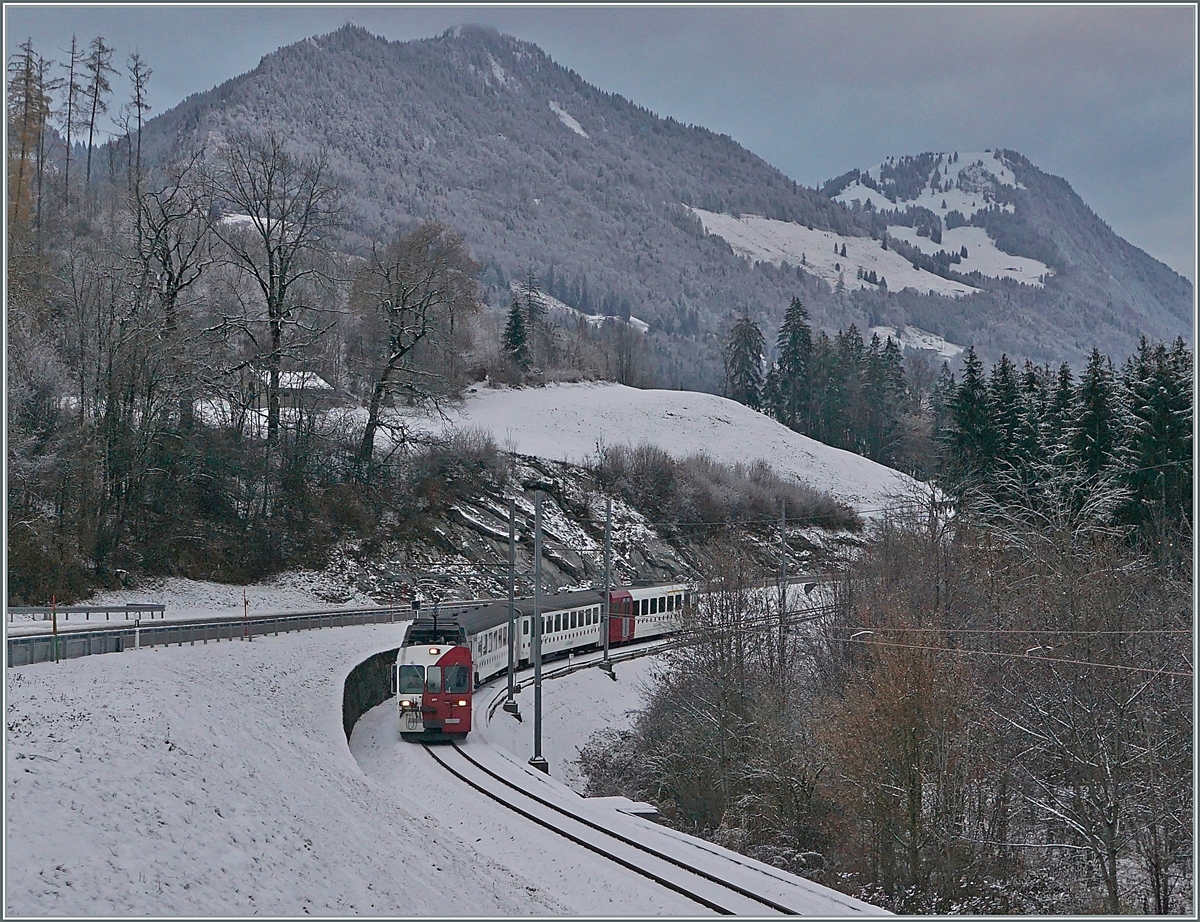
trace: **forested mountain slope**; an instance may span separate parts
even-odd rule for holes
[[[978,292],[958,297],[853,284],[855,267],[848,262],[827,278],[793,260],[747,259],[717,235],[707,234],[696,210],[727,216],[756,215],[861,247],[886,230],[878,215],[848,207],[831,187],[819,192],[798,184],[727,137],[663,117],[588,84],[532,44],[469,25],[424,41],[392,42],[348,26],[268,54],[254,70],[189,99],[148,123],[143,144],[150,157],[162,160],[254,128],[275,127],[299,149],[325,148],[348,196],[347,248],[360,250],[414,219],[443,219],[462,233],[483,265],[492,304],[501,307],[513,277],[554,275],[558,296],[587,313],[631,313],[649,322],[655,353],[653,385],[711,390],[721,388],[720,345],[732,317],[748,311],[763,326],[769,342],[791,296],[804,297],[817,327],[915,325],[991,355],[1005,351],[1043,361],[1079,360],[1094,344],[1119,355],[1133,347],[1140,332],[1161,339],[1190,331],[1191,285],[1105,228],[1063,181],[1043,174],[1017,154],[1004,153],[1021,178],[1015,213],[988,219],[987,232],[1052,243],[1053,271],[1045,286],[994,278],[970,285]],[[947,273],[931,259],[919,271]]]

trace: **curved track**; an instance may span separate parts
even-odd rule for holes
[[[426,751],[444,768],[462,782],[522,817],[720,914],[761,915],[765,908],[781,914],[799,914],[795,910],[772,899],[703,871],[569,811],[527,791],[482,765],[458,746],[436,747],[424,744]],[[442,750],[452,748],[462,760],[455,765],[438,753]]]

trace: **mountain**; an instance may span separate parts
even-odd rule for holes
[[[666,118],[590,85],[533,45],[485,28],[463,26],[426,41],[391,42],[350,25],[267,54],[254,70],[187,100],[146,124],[143,154],[159,161],[208,145],[210,149],[242,130],[272,127],[299,150],[323,148],[346,191],[349,219],[343,245],[358,252],[416,219],[441,218],[461,232],[482,264],[490,301],[497,310],[506,303],[510,280],[533,270],[554,295],[584,313],[633,314],[649,323],[656,385],[717,391],[722,379],[720,344],[731,319],[745,310],[757,318],[770,342],[791,296],[803,297],[816,326],[912,327],[982,352],[1077,363],[1093,345],[1123,358],[1143,333],[1155,339],[1190,334],[1192,287],[1186,280],[1113,234],[1062,180],[1044,174],[1017,153],[1005,150],[974,174],[955,171],[954,180],[988,187],[990,207],[959,215],[967,227],[953,229],[977,244],[965,262],[925,244],[948,233],[954,207],[939,210],[926,194],[951,156],[927,154],[888,162],[892,194],[867,208],[851,187],[885,179],[855,170],[817,190],[800,185],[726,136]],[[982,259],[987,239],[996,252],[1022,260]],[[767,250],[757,244],[782,236],[791,241]],[[869,281],[876,263],[888,287]]]

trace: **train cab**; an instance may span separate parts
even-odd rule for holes
[[[403,645],[398,652],[393,681],[398,703],[399,731],[401,738],[409,740],[464,739],[471,730],[473,667],[465,630],[456,622],[451,620],[416,619],[408,628]]]

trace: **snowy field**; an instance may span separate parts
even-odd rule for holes
[[[352,667],[372,653],[400,643],[403,624],[332,629],[209,646],[158,648],[10,669],[6,673],[6,913],[28,915],[443,915],[462,916],[572,914],[598,909],[599,889],[584,900],[574,887],[552,894],[544,879],[512,870],[514,863],[536,873],[540,851],[506,864],[480,853],[474,841],[466,842],[415,784],[381,785],[366,775],[347,747],[341,724],[342,682]],[[621,914],[689,911],[648,885],[610,873],[598,887],[613,896],[612,910]]]
[[[888,326],[876,326],[869,329],[868,334],[878,335],[881,341],[885,341],[889,337],[896,341],[903,349],[912,349],[931,352],[944,359],[951,359],[965,351],[964,347],[950,342],[940,335],[927,332],[911,325],[907,325],[900,329]]]
[[[363,715],[348,747],[341,726],[342,686],[352,667],[375,652],[399,645],[404,624],[313,631],[232,643],[149,649],[6,670],[6,915],[93,916],[341,916],[696,915],[697,905],[470,797],[417,746],[397,741],[393,700]],[[590,670],[545,684],[545,752],[551,767],[550,786],[579,781],[570,764],[583,742],[598,727],[627,724],[641,699],[641,680],[653,667],[649,659],[617,665],[618,683]],[[520,725],[500,711],[493,726],[480,728],[467,743],[475,755],[498,755],[520,767],[531,752],[531,720]],[[651,838],[695,849],[676,834],[636,819],[617,817],[614,821]],[[857,902],[814,886],[811,911],[818,915]],[[527,713],[533,696],[528,689],[521,704]],[[612,812],[601,800],[589,809]]]
[[[859,267],[866,274],[873,270],[886,279],[888,290],[895,291],[911,288],[919,292],[958,297],[979,291],[975,287],[946,279],[923,269],[915,269],[909,261],[891,249],[883,249],[880,241],[869,237],[847,237],[828,231],[809,228],[802,224],[749,215],[737,217],[690,208],[700,219],[706,232],[724,238],[736,253],[750,260],[801,267],[811,274],[817,275],[836,288],[840,280],[848,289],[877,287],[856,276]],[[846,256],[840,256],[842,246],[846,248]]]
[[[910,493],[917,483],[905,475],[851,452],[833,448],[795,432],[764,415],[726,398],[698,392],[635,389],[614,383],[556,384],[541,388],[475,388],[461,409],[449,415],[448,429],[489,431],[503,450],[579,464],[596,455],[597,446],[655,444],[677,458],[701,451],[726,464],[766,461],[780,474],[792,477],[868,513]]]
[[[290,571],[260,583],[243,586],[180,578],[148,578],[133,589],[99,590],[89,601],[78,604],[94,606],[139,604],[162,604],[164,620],[183,620],[197,618],[255,616],[287,612],[375,607],[377,603],[347,583],[339,583],[330,573],[310,571]],[[39,630],[45,627],[43,621],[31,615],[9,613],[6,623],[16,628],[36,625]],[[72,615],[68,618],[60,615],[59,627],[104,623],[103,614],[85,621],[83,615]],[[118,616],[112,616],[117,620],[109,622],[116,626],[122,623]]]
[[[952,267],[956,272],[967,273],[978,271],[985,276],[998,278],[1003,277],[1011,278],[1023,283],[1038,286],[1044,285],[1043,276],[1053,272],[1046,264],[1034,259],[1010,255],[1000,250],[988,235],[984,227],[962,226],[943,231],[941,244],[934,243],[930,238],[918,236],[915,228],[893,225],[888,227],[888,236],[905,241],[931,257],[940,250],[952,254],[960,251],[963,246],[967,247],[968,257]]]
[[[858,269],[886,278],[889,291],[911,288],[919,292],[957,297],[979,291],[975,287],[946,279],[922,269],[914,269],[909,261],[870,237],[844,237],[832,232],[753,215],[734,216],[692,208],[707,232],[724,238],[736,253],[750,260],[801,266],[835,287],[840,281],[848,288],[876,288],[858,276]],[[892,203],[884,195],[854,180],[834,198],[847,206],[870,203],[878,210],[923,206],[943,218],[957,209],[968,221],[975,213],[995,205],[994,186],[1001,185],[1019,188],[1012,170],[991,152],[963,152],[953,164],[949,154],[941,154],[936,166],[939,178],[935,184],[932,175],[916,197]],[[1006,277],[1039,286],[1052,269],[1037,260],[1012,256],[1001,251],[983,228],[964,226],[944,231],[941,245],[916,234],[916,229],[895,224],[887,228],[889,236],[907,242],[929,256],[941,251],[954,254],[966,245],[969,256],[951,268],[963,274],[978,270],[984,277]],[[882,164],[866,171],[878,181]],[[1012,203],[999,203],[1002,210],[1013,211]]]

